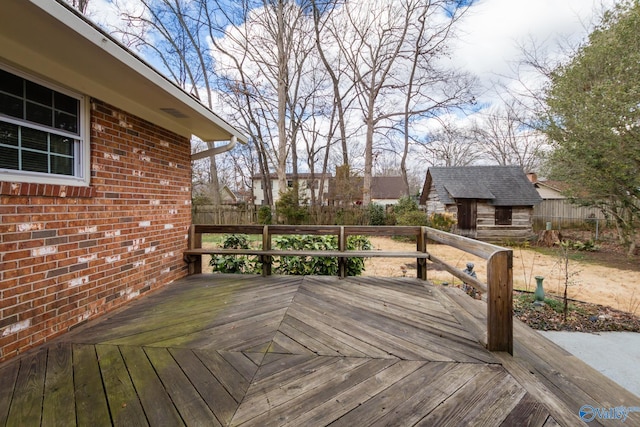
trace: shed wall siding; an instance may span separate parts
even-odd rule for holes
[[[42,343],[86,321],[119,307],[142,294],[163,286],[187,274],[182,252],[187,246],[187,231],[191,221],[191,180],[190,141],[103,103],[93,100],[91,106],[91,187],[78,187],[0,182],[0,360],[4,360]]]
[[[434,184],[432,184],[429,189],[428,196],[425,203],[426,209],[427,214],[430,215],[434,213],[439,213],[441,214],[447,212],[452,212],[451,209],[449,209],[441,202],[439,198]],[[454,206],[453,212],[458,212],[457,211]]]
[[[495,225],[495,207],[484,203],[478,203],[477,230],[477,238],[481,240],[491,241],[514,240],[523,240],[532,235],[532,207],[512,207],[512,225]]]

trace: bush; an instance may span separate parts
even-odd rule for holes
[[[245,274],[258,274],[261,270],[260,262],[257,257],[250,257],[243,255],[213,255],[209,263],[213,267],[213,271],[224,273]],[[225,235],[223,241],[223,249],[249,249],[249,243],[248,236],[243,234],[236,234],[234,235]]]
[[[298,275],[338,275],[338,258],[324,257],[281,256],[283,257],[274,257],[273,268],[275,274]],[[275,248],[282,250],[338,250],[337,236],[332,236],[291,235],[274,238]],[[214,271],[224,273],[247,274],[259,274],[261,270],[261,264],[258,258],[241,255],[213,255],[210,263]],[[228,249],[250,249],[248,236],[242,234],[224,235],[223,248]],[[373,247],[368,238],[361,236],[349,236],[346,245],[348,250],[371,250]],[[351,257],[347,259],[347,276],[353,276],[360,275],[364,270],[364,258]]]
[[[385,225],[385,210],[383,206],[379,204],[373,203],[367,206],[368,224],[373,226],[380,225]]]
[[[364,223],[364,219],[365,211],[361,208],[347,208],[345,209],[339,209],[336,213],[336,225],[360,225]]]
[[[300,275],[338,275],[338,262],[337,258],[322,257],[312,257],[284,256],[282,257],[275,257],[274,264],[274,272],[277,274]],[[338,250],[337,236],[328,236],[292,235],[279,237],[273,240],[277,248],[283,250]],[[352,250],[368,250],[372,249],[372,245],[367,238],[360,236],[349,236],[347,243],[347,249]],[[360,275],[364,269],[364,258],[353,258],[347,259],[347,274],[350,276]]]
[[[305,205],[301,207],[299,195],[298,197],[296,186],[293,188],[281,193],[279,199],[276,203],[276,211],[279,218],[283,218],[286,224],[296,225],[308,223],[309,217],[309,212]]]
[[[448,232],[452,232],[453,228],[457,222],[453,215],[448,213],[434,213],[430,215],[429,220],[427,225],[433,228]]]
[[[427,225],[428,222],[427,217],[425,212],[417,211],[407,211],[399,215],[397,215],[396,220],[397,225],[408,226],[422,226]]]
[[[577,240],[573,241],[567,240],[566,243],[569,249],[579,251],[583,251],[594,252],[599,250],[601,248],[592,240],[583,241]]]
[[[408,196],[404,196],[397,200],[399,201],[393,206],[393,210],[397,218],[407,213],[419,211],[419,208],[417,203],[412,197]]]
[[[257,214],[258,218],[258,223],[262,225],[268,225],[272,224],[272,216],[271,207],[266,205],[260,207]]]

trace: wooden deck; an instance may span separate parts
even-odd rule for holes
[[[193,275],[96,322],[91,322],[48,344],[0,367],[0,424],[9,426],[136,425],[311,426],[426,425],[547,426],[584,424],[577,415],[582,404],[597,407],[640,406],[639,399],[525,326],[516,322],[514,354],[488,352],[480,342],[486,334],[486,305],[453,289],[437,287],[416,279],[306,277]],[[640,413],[631,413],[625,425],[640,425]],[[620,425],[619,419],[606,422],[596,419],[588,425]]]

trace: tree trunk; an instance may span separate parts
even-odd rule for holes
[[[538,234],[537,246],[552,247],[560,244],[562,239],[561,234],[559,230],[543,230]]]
[[[286,172],[287,154],[286,114],[287,104],[288,68],[288,60],[285,49],[284,42],[285,33],[284,12],[284,5],[282,0],[278,0],[276,12],[277,18],[277,31],[276,40],[278,65],[277,88],[277,107],[278,115],[277,119],[278,139],[278,151],[277,172],[279,187],[279,192],[284,192],[287,188]]]

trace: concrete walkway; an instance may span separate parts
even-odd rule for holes
[[[639,397],[638,403],[640,406],[640,333],[628,332],[611,332],[589,333],[554,331],[540,331],[541,334],[619,384]]]

